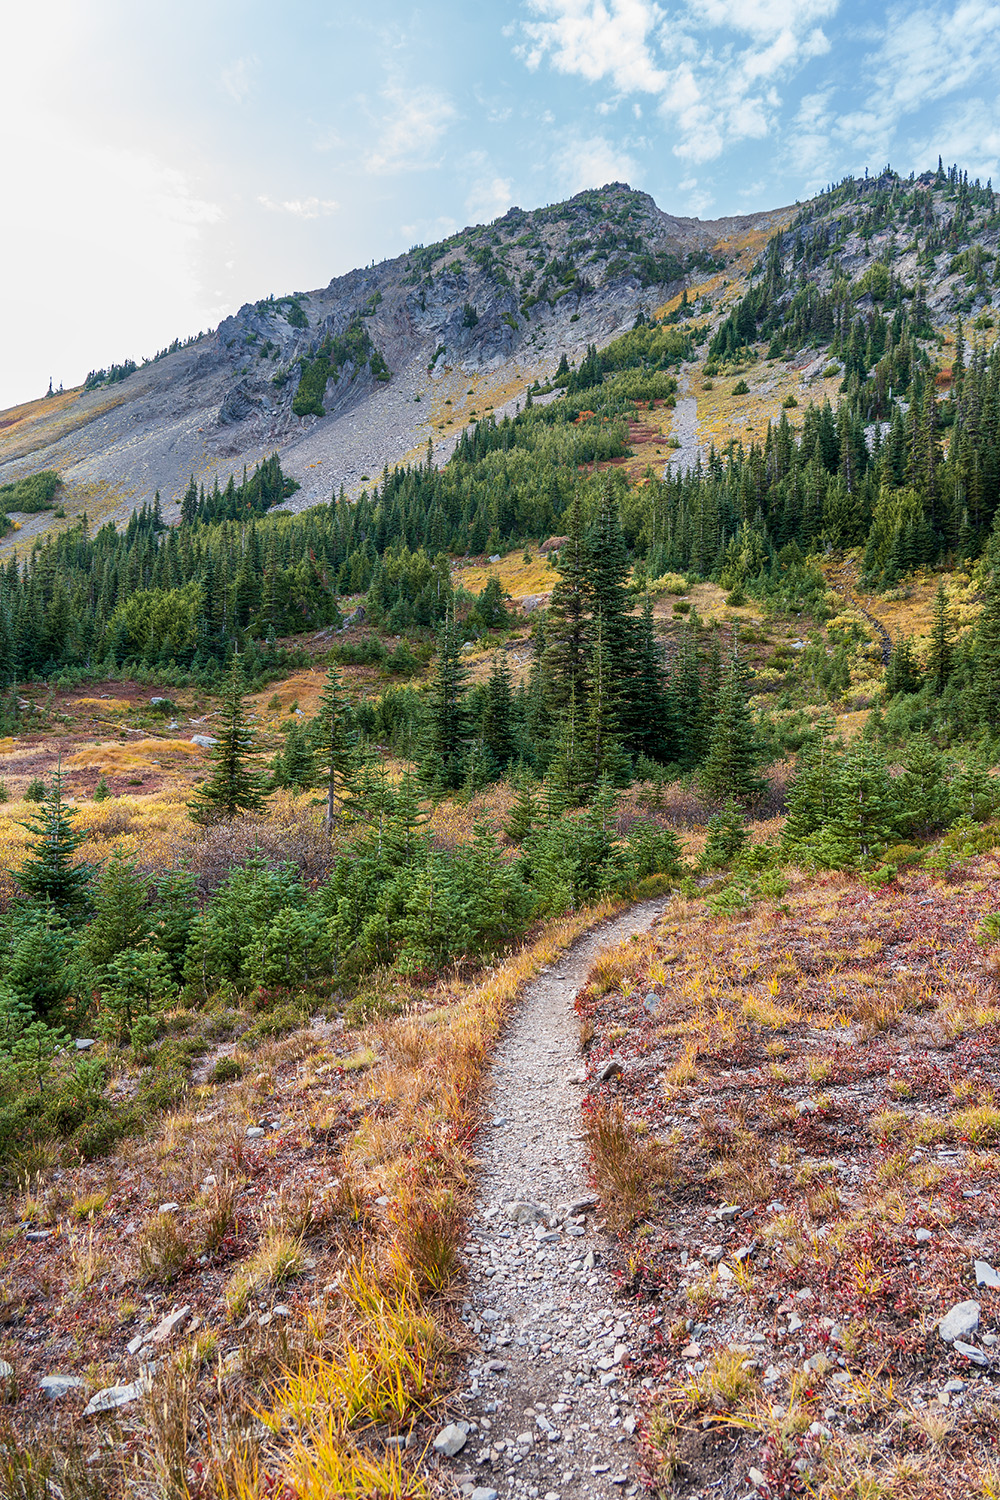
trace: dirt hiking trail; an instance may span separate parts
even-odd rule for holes
[[[480,1181],[476,1208],[464,1249],[469,1267],[469,1299],[462,1309],[473,1343],[463,1389],[453,1406],[453,1422],[439,1433],[435,1446],[458,1488],[474,1500],[517,1498],[559,1500],[638,1493],[632,1440],[638,1414],[624,1361],[633,1342],[633,1309],[617,1298],[609,1241],[595,1224],[596,1202],[587,1184],[581,1105],[583,1071],[574,999],[599,953],[650,928],[668,905],[665,898],[642,903],[584,936],[532,983],[495,1054],[485,1127],[480,1131]]]

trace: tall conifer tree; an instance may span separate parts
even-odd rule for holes
[[[222,723],[216,745],[211,748],[212,773],[188,804],[192,819],[203,824],[232,819],[242,813],[258,812],[263,808],[266,797],[265,780],[254,764],[260,752],[254,731],[247,718],[243,700],[245,688],[241,662],[235,656],[226,683]]]
[[[353,744],[349,724],[349,707],[337,668],[332,663],[329,668],[312,726],[314,757],[314,772],[317,782],[324,787],[326,799],[324,822],[329,833],[335,821],[337,802],[354,764]]]

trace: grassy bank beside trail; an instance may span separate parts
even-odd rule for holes
[[[202,1063],[199,1084],[160,1128],[101,1162],[35,1172],[12,1201],[0,1253],[8,1319],[0,1354],[12,1367],[0,1465],[0,1490],[25,1498],[59,1491],[70,1500],[130,1494],[173,1500],[259,1500],[275,1496],[409,1497],[429,1493],[421,1462],[431,1429],[423,1421],[445,1394],[463,1333],[455,1313],[463,1226],[471,1201],[481,1097],[493,1045],[529,981],[579,937],[622,907],[610,901],[551,922],[498,966],[470,980],[452,972],[423,990],[387,972],[374,976],[365,996],[371,1020],[317,1022],[246,1057],[224,1045]],[[80,1419],[86,1400],[100,1389],[133,1381],[145,1369],[150,1387],[120,1409]],[[39,1395],[39,1378],[52,1373],[75,1375],[84,1384],[56,1405]],[[162,1332],[161,1318],[186,1308],[174,1331]],[[122,1351],[137,1335],[144,1342],[134,1358]],[[26,1242],[25,1228],[50,1237]]]
[[[958,854],[949,836],[885,882],[839,872],[811,876],[790,867],[782,893],[749,897],[735,913],[713,896],[672,901],[655,935],[602,954],[578,1000],[591,1082],[584,1101],[595,1181],[630,1268],[627,1287],[660,1315],[633,1364],[648,1390],[643,1439],[652,1487],[682,1500],[733,1477],[768,1500],[800,1494],[823,1500],[933,1500],[956,1494],[992,1500],[1000,1493],[995,1347],[1000,1328],[995,1222],[1000,1195],[1000,990],[1000,827],[979,829],[979,853]],[[978,1309],[961,1343],[947,1342],[937,1325],[958,1303]],[[620,1072],[601,1082],[611,1054]]]

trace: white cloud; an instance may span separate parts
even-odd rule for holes
[[[689,10],[694,21],[715,26],[726,26],[735,30],[761,37],[777,36],[781,33],[798,30],[817,21],[832,17],[838,9],[839,0],[689,0]]]
[[[934,164],[939,152],[947,163],[961,163],[973,179],[978,176],[982,180],[992,177],[996,187],[1000,162],[1000,103],[995,99],[971,98],[957,108],[950,108],[944,124],[932,134],[921,136],[907,144],[908,159],[903,167],[921,170]]]
[[[494,176],[477,182],[466,198],[465,206],[473,221],[487,223],[503,214],[513,204],[511,179]]]
[[[962,92],[985,74],[992,92],[1000,65],[1000,5],[994,0],[958,0],[954,4],[941,3],[915,8],[894,7],[887,15],[884,27],[871,39],[876,43],[866,60],[867,85],[864,108],[842,114],[835,126],[838,137],[853,150],[883,161],[888,156],[900,125],[908,116]],[[943,136],[953,135],[951,109],[942,121]],[[959,132],[963,140],[969,132]],[[966,106],[958,106],[964,115]]]
[[[832,85],[801,97],[796,115],[788,132],[783,155],[797,180],[802,183],[806,192],[818,189],[835,176],[835,165],[839,148],[833,132],[835,118],[833,105],[834,93]]]
[[[430,244],[449,237],[459,229],[458,221],[449,216],[440,216],[434,219],[422,220],[400,225],[400,233],[413,243]]]
[[[600,187],[612,181],[624,181],[635,187],[638,173],[637,165],[632,157],[601,136],[573,139],[559,150],[553,159],[553,165],[560,187],[570,195],[588,188]]]
[[[528,0],[531,11],[548,19],[524,22],[528,44],[519,50],[530,69],[536,69],[547,54],[558,72],[580,75],[593,83],[609,78],[621,92],[641,91],[658,94],[667,85],[667,74],[654,60],[646,38],[665,17],[665,11],[653,0]]]
[[[5,168],[4,191],[12,222],[32,223],[31,236],[8,235],[0,256],[3,284],[9,289],[45,286],[59,289],[59,298],[8,296],[4,313],[5,340],[10,349],[31,350],[26,361],[9,364],[0,377],[0,406],[41,393],[49,374],[69,386],[81,380],[89,368],[153,353],[172,338],[215,322],[221,310],[199,275],[206,231],[223,220],[222,207],[201,195],[188,175],[146,151],[98,142],[47,110],[20,113],[17,126],[33,144],[33,154],[12,155]],[[48,163],[43,182],[37,171],[38,158]],[[72,255],[66,256],[67,232],[71,233]]]
[[[372,174],[385,174],[403,171],[422,170],[437,164],[431,154],[457,116],[457,111],[448,97],[432,88],[409,88],[393,82],[380,94],[385,106],[383,124],[377,143],[363,158],[365,169]]]
[[[251,55],[238,58],[222,70],[220,82],[223,89],[235,103],[242,104],[250,95],[254,87],[254,76],[258,67],[258,59]]]
[[[336,200],[320,199],[314,196],[304,199],[288,200],[276,202],[266,195],[259,195],[257,201],[270,211],[289,214],[304,219],[314,219],[337,211],[340,205]]]
[[[555,70],[594,83],[610,83],[620,95],[647,94],[657,97],[659,113],[674,131],[673,153],[687,162],[698,163],[714,159],[735,142],[761,139],[773,133],[784,102],[778,88],[815,58],[829,50],[829,39],[818,23],[835,15],[841,0],[686,0],[685,7],[668,10],[656,0],[525,0],[533,18],[522,21],[523,42],[516,50],[532,70],[547,59]],[[615,101],[601,101],[597,110],[607,114]]]

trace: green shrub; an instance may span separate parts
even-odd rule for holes
[[[301,1004],[289,1002],[275,1006],[261,1015],[241,1036],[241,1044],[250,1051],[265,1041],[288,1034],[303,1026],[309,1015]]]
[[[976,941],[982,946],[987,946],[1000,941],[1000,912],[995,912],[987,915],[983,918],[976,932]]]
[[[732,392],[734,396],[749,395],[749,386],[745,379],[740,378],[733,387]]]
[[[208,1075],[208,1082],[217,1084],[227,1082],[242,1078],[244,1071],[243,1064],[237,1059],[231,1056],[225,1056],[218,1059]]]
[[[44,801],[47,794],[47,790],[43,781],[37,777],[33,777],[29,782],[24,794],[24,799],[33,802],[40,803]]]
[[[43,470],[13,482],[0,486],[0,508],[25,513],[32,513],[50,509],[55,495],[62,482],[58,473],[52,470]]]
[[[746,843],[748,836],[744,814],[738,802],[730,797],[721,809],[708,819],[708,836],[701,858],[701,863],[704,869],[716,869],[728,864],[740,853]]]

